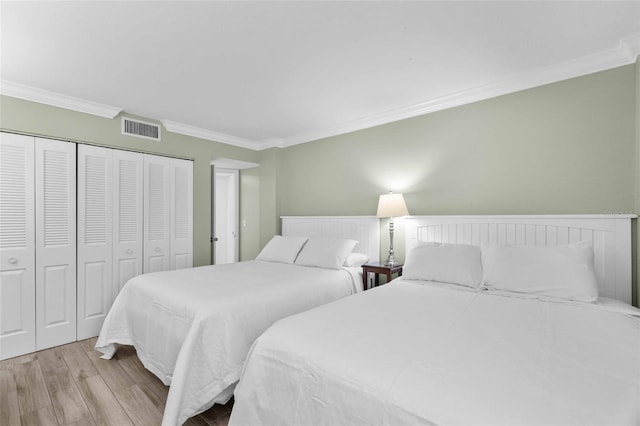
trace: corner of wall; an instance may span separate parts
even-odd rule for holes
[[[636,128],[636,136],[635,140],[636,144],[635,173],[635,211],[636,215],[640,216],[640,55],[637,55],[635,63],[635,93],[636,101],[635,106]],[[638,226],[638,218],[635,221],[635,228],[633,245],[636,255],[636,261],[633,270],[633,281],[636,285],[632,288],[634,305],[640,308],[640,274],[637,272],[640,265],[640,226]]]

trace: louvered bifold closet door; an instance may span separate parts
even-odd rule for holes
[[[35,143],[36,225],[36,350],[46,349],[76,340],[76,145],[72,143],[37,138]]]
[[[113,255],[114,279],[113,297],[115,297],[129,279],[142,273],[143,249],[143,154],[118,150],[113,150],[113,172],[114,182],[113,205],[114,238]]]
[[[35,328],[35,243],[34,210],[34,138],[20,135],[0,133],[0,359],[5,359],[34,351],[36,339]]]
[[[193,162],[188,160],[173,159],[171,169],[171,242],[170,247],[171,251],[170,266],[171,269],[179,269],[193,267]]]
[[[113,293],[113,241],[112,226],[113,214],[112,197],[113,185],[112,172],[113,168],[112,150],[93,146],[78,145],[78,216],[77,295],[77,338],[80,340],[98,335],[105,317],[112,303]]]
[[[170,232],[171,176],[171,169],[172,159],[163,157],[145,154],[144,159],[144,256],[143,269],[145,273],[170,270],[170,244],[171,236]]]

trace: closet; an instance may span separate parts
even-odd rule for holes
[[[2,133],[0,143],[0,355],[3,359],[73,341],[76,336],[76,214],[76,165],[75,144],[38,138]]]
[[[78,340],[98,335],[105,317],[117,294],[129,279],[144,272],[155,272],[192,266],[192,165],[191,161],[85,145],[78,145],[78,312]]]
[[[0,132],[0,360],[97,335],[116,295],[130,278],[145,272],[192,267],[193,170],[191,161],[105,148]]]

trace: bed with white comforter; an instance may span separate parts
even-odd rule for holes
[[[358,273],[360,268],[327,269],[274,262],[255,260],[238,263],[146,274],[134,278],[125,285],[115,301],[105,321],[96,346],[108,359],[114,355],[117,343],[135,346],[138,355],[144,365],[170,387],[163,420],[164,425],[181,424],[190,417],[208,408],[215,402],[225,403],[232,395],[234,384],[238,381],[244,360],[253,342],[261,333],[278,319],[333,301],[356,292],[361,283]]]
[[[545,299],[525,295],[501,294],[435,282],[396,280],[389,284],[280,321],[262,335],[253,347],[236,393],[230,425],[376,425],[425,424],[636,425],[640,424],[640,310],[612,299],[602,299],[596,304]]]
[[[631,299],[630,216],[570,216],[425,217],[408,220],[407,256],[402,278],[385,285],[279,321],[254,342],[236,390],[230,425],[413,425],[417,424],[508,425],[640,425],[640,310],[624,302]]]

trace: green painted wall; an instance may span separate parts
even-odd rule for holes
[[[210,162],[213,157],[222,157],[258,163],[260,156],[259,152],[169,132],[163,129],[161,142],[150,141],[121,135],[121,122],[119,117],[108,119],[0,95],[0,130],[39,135],[46,137],[88,143],[149,153],[194,159],[194,262],[196,266],[210,264],[211,257],[210,234],[210,205],[211,197]],[[244,209],[258,209],[260,204],[260,195],[255,180],[243,178],[240,190]],[[255,252],[255,246],[258,245],[259,234],[256,229],[258,225],[253,216],[248,222],[252,227],[242,236],[241,244],[251,253]]]
[[[121,136],[119,119],[111,120],[0,95],[0,129],[132,150],[194,159],[194,264],[210,264],[210,160],[215,156],[259,163],[260,167],[241,172],[241,207],[240,251],[242,260],[253,258],[273,235],[280,232],[280,215],[375,215],[378,195],[390,190],[403,192],[411,214],[522,214],[640,212],[640,62],[630,65],[385,125],[283,149],[270,149],[258,152],[164,131],[162,143]],[[404,258],[404,228],[401,220],[397,225],[395,246],[398,258]],[[634,258],[640,263],[638,230],[634,223]],[[638,305],[640,284],[634,261],[635,299]],[[388,247],[388,235],[383,222],[382,251]]]
[[[375,215],[378,195],[390,190],[404,193],[411,214],[581,214],[637,211],[636,170],[637,166],[636,93],[637,66],[631,65],[560,82],[381,126],[287,148],[278,151],[276,213],[284,215]],[[404,258],[404,227],[399,222],[395,242],[397,257]],[[384,223],[381,244],[384,252],[388,247],[388,234]]]

